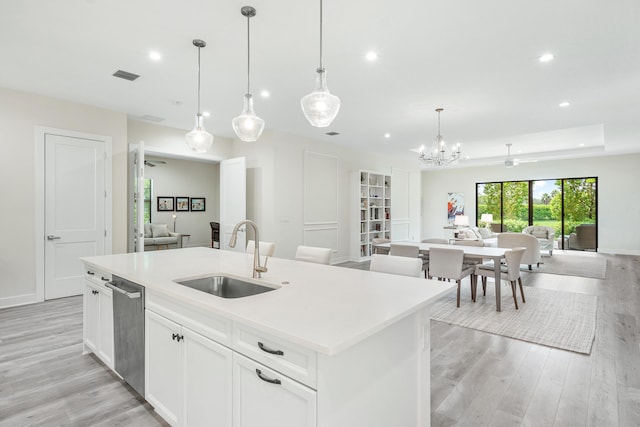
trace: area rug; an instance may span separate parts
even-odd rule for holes
[[[535,272],[583,277],[601,279],[605,279],[606,275],[606,258],[593,253],[583,254],[573,254],[565,252],[554,251],[553,257],[543,256],[539,267],[533,266],[531,272]],[[523,266],[522,271],[529,271],[527,266]]]
[[[476,303],[471,301],[469,286],[462,286],[461,304],[460,308],[456,308],[456,290],[452,291],[436,301],[432,307],[431,319],[451,324],[547,346],[585,354],[590,354],[595,335],[596,321],[597,296],[557,291],[528,287],[524,288],[526,303],[522,303],[518,289],[518,300],[519,310],[515,309],[510,287],[503,284],[501,306],[502,312],[497,312],[495,308],[495,295],[492,282],[487,284],[487,296],[482,296],[482,287],[478,285],[479,294]]]

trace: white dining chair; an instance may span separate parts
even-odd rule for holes
[[[470,275],[472,300],[475,302],[474,282],[476,277],[473,274],[475,270],[475,266],[465,266],[463,263],[464,251],[460,249],[438,248],[430,248],[429,253],[430,257],[429,264],[429,276],[441,280],[449,279],[457,282],[457,307],[460,307],[461,279]]]
[[[516,284],[518,282],[523,303],[526,303],[523,291],[523,286],[520,271],[520,263],[527,248],[521,247],[505,251],[506,266],[501,265],[501,279],[510,283],[516,310],[518,307],[516,289]],[[486,295],[486,287],[487,277],[495,277],[493,261],[490,263],[482,264],[475,267],[474,275],[476,278],[472,285],[474,288],[471,293],[476,294],[475,288],[477,283],[477,276],[482,276],[483,295]],[[495,287],[500,286],[498,282]]]
[[[381,248],[376,246],[377,244],[390,243],[391,241],[390,239],[384,238],[373,238],[371,241],[373,245],[373,253],[376,254],[388,254],[390,250],[389,248]]]
[[[422,268],[426,279],[428,276],[428,268],[429,260],[428,256],[424,257],[420,254],[419,247],[420,246],[408,244],[395,244],[391,243],[390,248],[389,255],[399,256],[411,258],[417,258],[421,260],[422,264]]]
[[[422,260],[419,258],[413,258],[401,256],[374,254],[371,256],[370,271],[373,271],[386,273],[416,277],[420,277],[422,269]]]
[[[259,241],[259,248],[260,256],[265,257],[263,266],[267,267],[266,266],[268,258],[273,256],[275,251],[275,243],[271,242]],[[252,240],[248,240],[246,249],[246,253],[250,253],[253,254],[255,250],[255,241]]]
[[[314,263],[323,264],[330,264],[331,258],[331,248],[328,248],[305,246],[301,246],[303,245],[297,247],[295,258],[296,260]]]

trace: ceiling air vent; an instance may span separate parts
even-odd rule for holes
[[[133,81],[140,77],[139,75],[121,70],[117,70],[113,75],[115,77],[121,78],[129,81]]]
[[[149,115],[146,115],[139,117],[143,120],[154,122],[158,123],[164,121],[165,119],[160,117]]]
[[[331,131],[332,132],[327,132],[326,135],[331,136],[336,136],[340,134],[339,132]]]

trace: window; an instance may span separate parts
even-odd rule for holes
[[[152,211],[151,207],[152,195],[152,179],[144,179],[144,196],[142,201],[144,208],[144,223],[151,223],[151,215]],[[133,223],[137,226],[137,204],[134,204],[134,210],[133,214],[134,216]],[[135,195],[135,189],[134,192]]]
[[[529,225],[540,225],[554,228],[559,249],[597,250],[597,177],[586,178],[571,178],[531,181],[513,181],[476,184],[476,224],[485,225],[481,221],[481,215],[485,213],[492,214],[494,230],[519,232]],[[577,230],[580,225],[584,226]]]

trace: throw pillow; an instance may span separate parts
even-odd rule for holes
[[[152,234],[154,238],[157,237],[169,237],[169,233],[168,226],[167,224],[151,224]]]
[[[482,241],[483,237],[479,231],[480,230],[476,227],[471,227],[470,229],[474,235],[473,239],[474,238]]]
[[[145,223],[144,226],[144,238],[151,238],[152,236],[151,224],[149,223]]]
[[[492,233],[489,229],[485,228],[478,228],[478,230],[483,239],[490,238],[492,234]]]
[[[546,230],[533,230],[532,233],[533,236],[539,239],[546,239],[548,238],[548,234]]]

